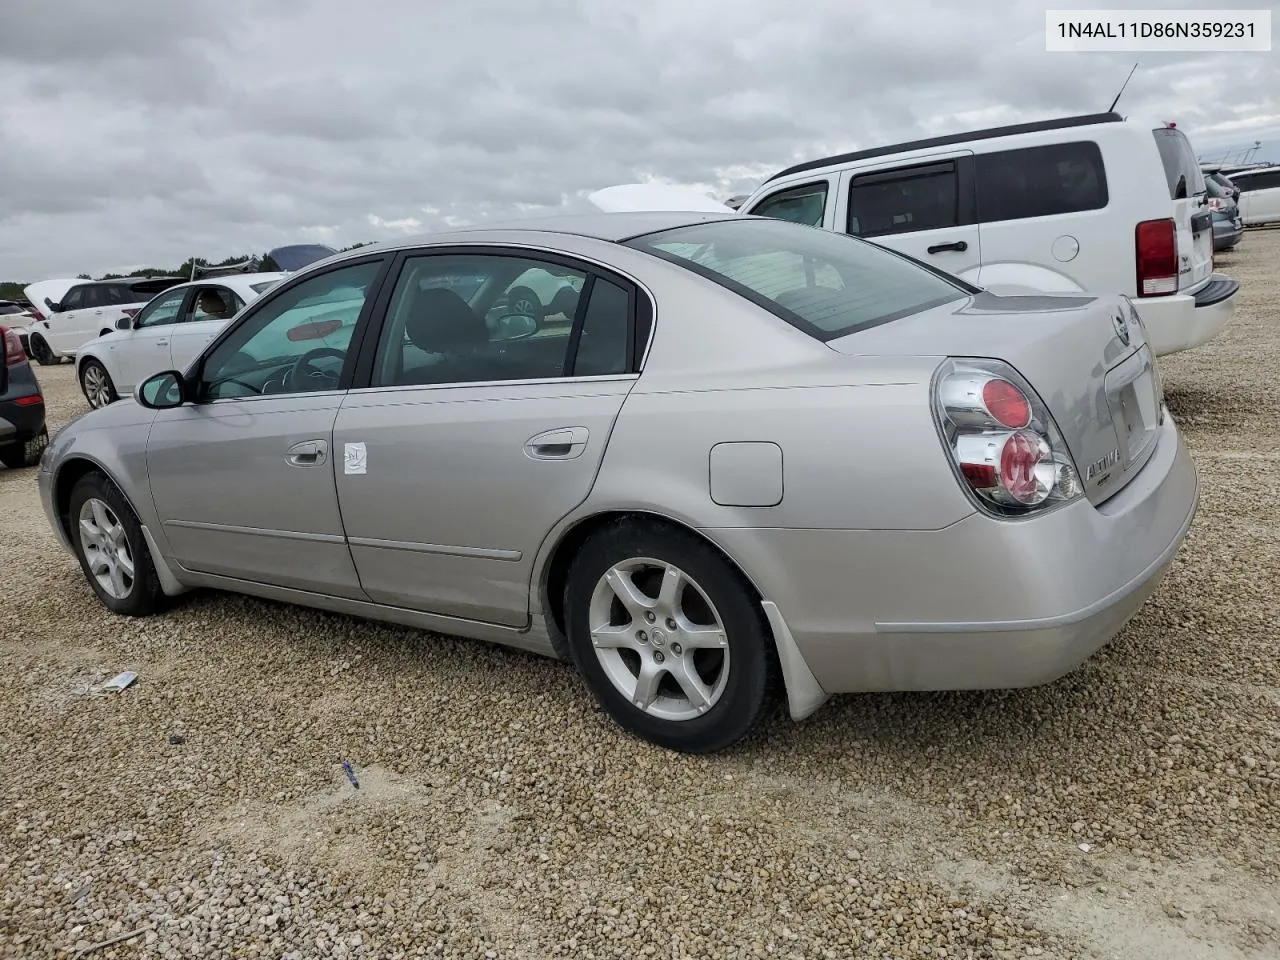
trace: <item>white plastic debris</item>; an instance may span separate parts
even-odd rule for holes
[[[101,686],[97,692],[105,694],[121,692],[135,682],[138,677],[137,672],[126,671],[118,674]]]

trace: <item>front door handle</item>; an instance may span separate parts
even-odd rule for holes
[[[302,466],[311,466],[323,464],[326,460],[328,444],[326,440],[311,440],[297,443],[290,447],[287,454],[288,461],[292,464]]]
[[[164,347],[169,345],[169,341],[166,339],[156,341],[155,345],[158,347]]]
[[[527,456],[536,459],[568,460],[576,458],[582,454],[586,447],[589,431],[584,427],[569,427],[550,430],[534,436],[527,441],[524,448]]]
[[[958,241],[932,245],[927,248],[928,254],[935,254],[940,252],[949,251],[963,252],[967,250],[968,246],[967,241],[962,240]]]

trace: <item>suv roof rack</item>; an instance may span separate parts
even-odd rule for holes
[[[767,178],[764,182],[768,183],[791,174],[854,161],[921,149],[993,138],[1105,123],[1122,122],[1125,117],[1113,111],[1105,113],[1082,115],[1009,125],[898,143],[836,155],[805,162],[789,167]]]

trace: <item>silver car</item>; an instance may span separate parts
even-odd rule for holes
[[[519,647],[573,662],[597,701],[627,730],[665,747],[700,753],[727,747],[752,729],[778,675],[793,718],[805,718],[836,692],[1022,687],[1057,679],[1114,637],[1152,591],[1181,544],[1198,502],[1197,471],[1168,411],[1142,323],[1123,296],[996,297],[890,250],[822,229],[735,214],[650,212],[569,217],[458,231],[339,254],[290,277],[244,309],[185,371],[154,375],[130,399],[87,414],[54,438],[38,479],[50,524],[103,603],[118,614],[147,615],[190,587],[224,589]],[[509,289],[531,268],[543,268],[577,290],[567,322],[514,313]]]

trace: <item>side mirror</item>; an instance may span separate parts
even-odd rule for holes
[[[125,316],[118,319],[116,323],[116,330],[123,331],[132,329],[133,325],[133,318]]]
[[[141,406],[151,409],[160,410],[178,407],[182,404],[185,390],[183,375],[177,371],[172,370],[153,375],[139,385],[135,393],[135,399]]]
[[[510,314],[499,317],[495,322],[493,340],[500,341],[529,338],[539,332],[541,325],[537,318],[526,314]]]

